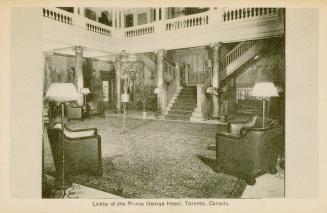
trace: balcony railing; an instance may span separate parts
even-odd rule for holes
[[[133,37],[145,35],[149,34],[153,34],[155,32],[155,28],[153,24],[146,24],[148,25],[143,25],[131,28],[127,28],[124,33],[125,37]]]
[[[73,23],[73,14],[70,13],[56,8],[43,8],[43,17],[51,19],[65,24],[69,24],[72,25]]]
[[[191,46],[197,46],[206,45],[217,40],[224,42],[242,40],[240,36],[244,30],[245,40],[260,39],[260,36],[265,37],[269,35],[277,36],[283,33],[283,21],[279,21],[279,10],[276,8],[242,8],[214,9],[201,13],[165,20],[160,20],[147,24],[129,28],[117,29],[89,19],[78,14],[65,11],[55,8],[42,8],[42,14],[45,21],[51,20],[49,25],[44,26],[51,28],[49,37],[53,36],[53,39],[60,39],[64,43],[71,43],[73,39],[90,39],[93,44],[99,41],[99,46],[102,47],[106,39],[114,39],[109,42],[130,51],[141,52],[151,51],[162,48],[183,48]],[[70,33],[76,32],[76,35],[84,36],[83,31],[88,32],[92,32],[101,36],[100,40],[96,39],[92,39],[88,36],[82,38],[58,35],[58,33],[67,34],[67,28],[62,28],[59,24],[71,25]],[[186,37],[191,35],[189,30],[197,38],[192,40],[187,39],[185,44],[179,39],[173,39],[173,33],[184,32]],[[230,63],[229,60],[233,60],[234,56],[226,57],[226,61],[221,65],[225,67]],[[139,38],[140,45],[134,45],[133,41]],[[153,37],[160,38],[160,42],[154,42]],[[226,33],[228,30],[232,32],[236,29],[238,33]],[[260,26],[255,23],[256,20],[260,21]],[[108,45],[105,49],[113,46]]]
[[[208,25],[209,21],[209,16],[208,12],[206,12],[202,13],[193,15],[180,17],[172,19],[166,20],[166,24],[165,25],[166,31],[176,30],[181,29],[188,28],[192,28],[201,26]]]
[[[86,26],[86,30],[101,34],[106,36],[110,36],[111,38],[112,34],[112,30],[111,27],[108,26],[91,20],[87,19],[85,24]]]
[[[253,18],[265,16],[269,16],[278,14],[278,9],[276,8],[235,8],[231,9],[228,9],[223,12],[223,20],[224,22],[228,22]]]

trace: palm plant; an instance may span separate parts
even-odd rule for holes
[[[135,55],[132,55],[127,53],[123,50],[119,55],[115,56],[109,58],[109,63],[111,63],[114,65],[115,69],[121,80],[122,81],[124,94],[128,94],[128,90],[132,85],[133,79],[135,79],[138,70],[136,64],[137,59]]]

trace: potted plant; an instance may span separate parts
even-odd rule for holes
[[[135,77],[137,72],[137,68],[136,63],[137,59],[135,55],[132,55],[127,53],[123,50],[118,56],[114,56],[109,58],[109,63],[111,63],[115,66],[116,74],[120,77],[122,84],[123,90],[123,94],[121,94],[120,100],[123,104],[129,102],[129,97],[128,90],[132,85],[133,80]]]

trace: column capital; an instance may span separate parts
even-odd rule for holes
[[[85,49],[81,46],[74,46],[73,49],[75,52],[75,54],[83,54],[83,49]]]
[[[215,51],[218,51],[222,44],[221,42],[213,42],[215,43],[210,43],[210,47]]]
[[[52,50],[47,50],[49,51],[44,51],[43,53],[45,57],[49,57],[54,55],[54,51]]]
[[[167,52],[167,51],[163,49],[158,49],[160,50],[156,50],[155,53],[157,55],[160,57],[164,57]]]

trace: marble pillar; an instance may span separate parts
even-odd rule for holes
[[[213,68],[212,73],[212,82],[211,82],[213,87],[219,88],[219,60],[220,56],[219,55],[219,50],[221,45],[222,44],[217,42],[211,45],[212,49]],[[218,119],[220,115],[219,110],[219,106],[218,97],[214,95],[213,94],[212,103],[212,118],[214,119]]]
[[[83,47],[81,46],[76,46],[74,47],[75,55],[75,85],[78,93],[80,93],[80,92],[84,85],[83,76]],[[83,97],[81,94],[81,98],[77,101],[79,105],[83,105]]]
[[[121,78],[119,72],[116,71],[116,76],[115,74],[116,78],[116,108],[117,112],[120,112],[121,110],[121,104],[120,100],[121,92]]]
[[[157,82],[158,94],[157,92],[158,98],[158,109],[161,115],[163,115],[166,109],[166,87],[164,81],[164,56],[165,52],[163,49],[156,51],[157,57]]]
[[[52,67],[52,60],[53,52],[51,51],[47,51],[49,52],[45,52],[44,55],[43,60],[44,58],[44,83],[43,88],[45,94],[47,91],[52,81],[52,75],[51,77]]]

